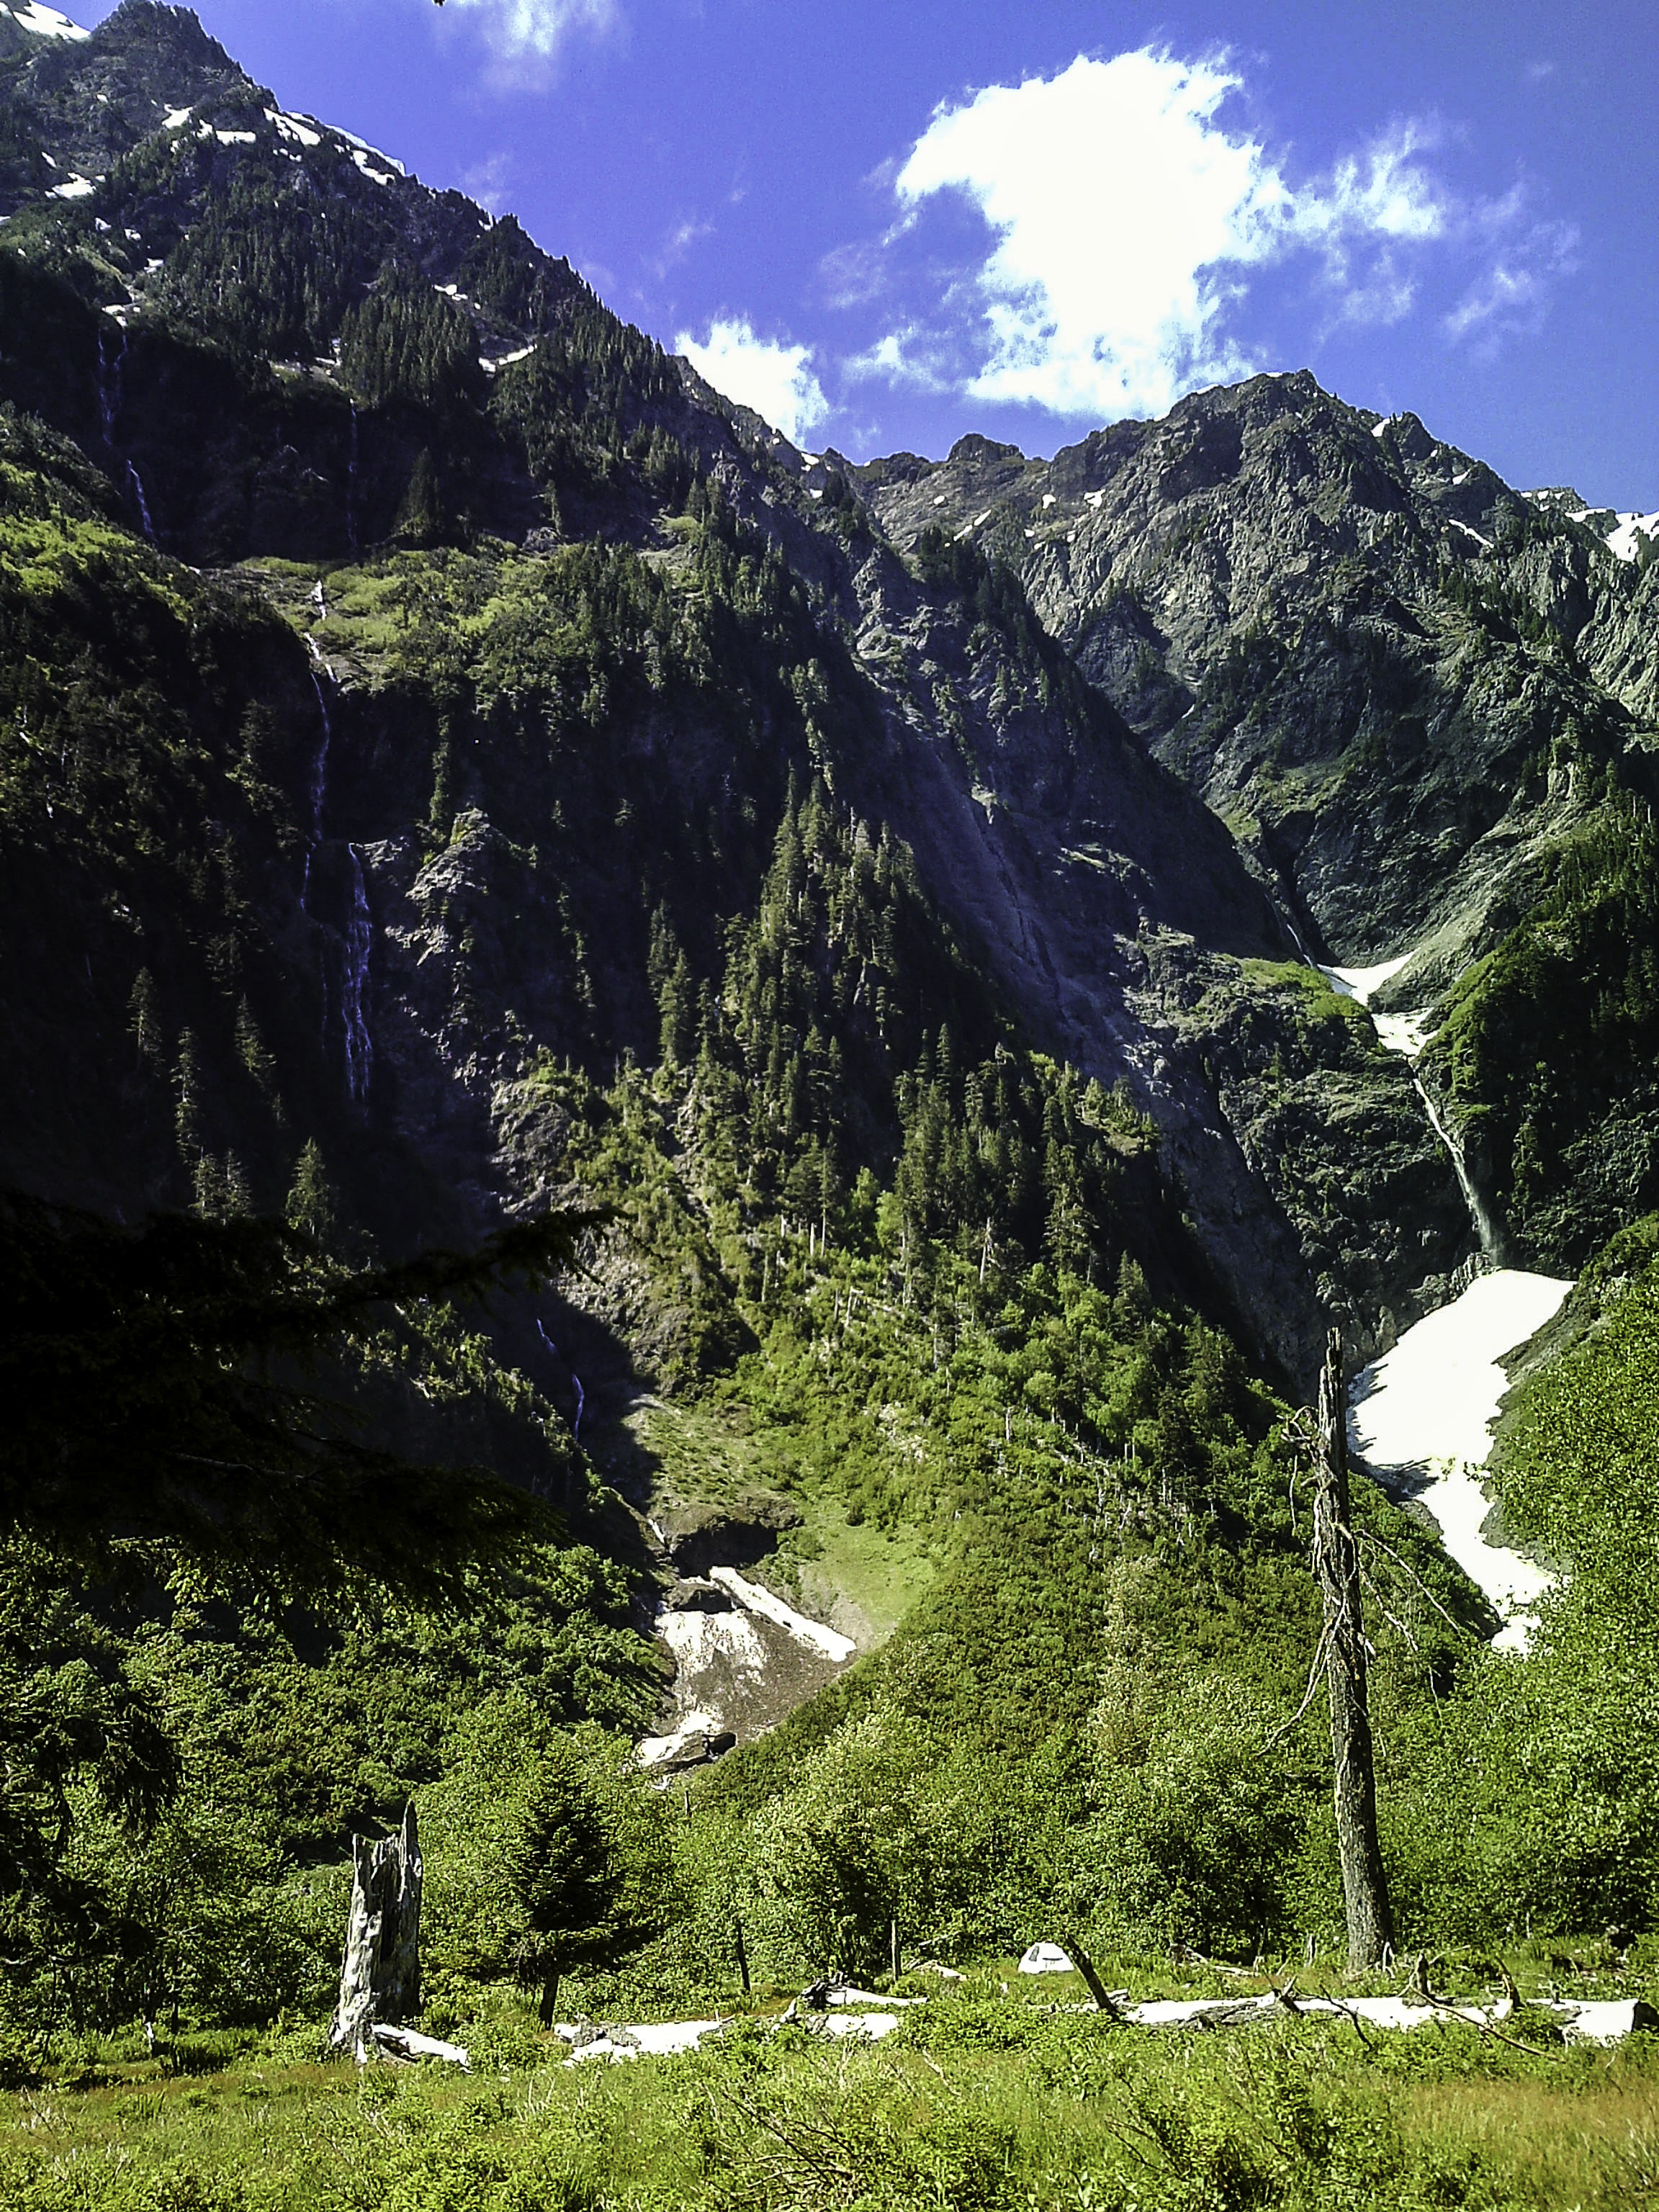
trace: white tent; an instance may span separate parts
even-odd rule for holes
[[[1030,1946],[1019,1960],[1018,1970],[1021,1974],[1036,1974],[1073,1972],[1074,1963],[1062,1948],[1051,1942],[1037,1942]]]

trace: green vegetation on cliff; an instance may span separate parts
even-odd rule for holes
[[[1613,784],[1605,805],[1553,854],[1550,883],[1536,906],[1456,987],[1433,1055],[1460,1117],[1479,1145],[1496,1192],[1527,1249],[1547,1267],[1570,1269],[1659,1195],[1654,1147],[1659,1131],[1659,849],[1650,805]]]

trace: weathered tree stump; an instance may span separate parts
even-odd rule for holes
[[[353,1883],[343,1960],[338,2008],[330,2038],[332,2049],[350,2051],[360,2063],[366,2063],[376,2044],[372,2031],[377,2023],[399,2027],[418,2012],[420,2002],[419,1937],[422,1867],[413,1802],[407,1805],[400,1830],[376,1844],[359,1836],[353,1838]]]

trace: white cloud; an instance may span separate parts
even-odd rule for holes
[[[1334,305],[1328,324],[1386,325],[1402,320],[1416,302],[1417,280],[1404,261],[1407,250],[1447,239],[1461,222],[1451,198],[1419,158],[1436,143],[1437,134],[1419,120],[1395,125],[1361,155],[1343,156],[1328,179],[1286,195],[1282,252],[1304,245],[1320,254]]]
[[[602,33],[612,27],[618,15],[617,0],[450,0],[455,11],[472,18],[500,64],[530,64],[533,79],[554,59],[573,33]]]
[[[850,374],[919,385],[950,363],[949,382],[978,400],[1034,404],[1060,416],[1100,417],[1164,410],[1183,390],[1249,373],[1252,364],[1235,331],[1240,307],[1267,267],[1302,257],[1327,304],[1326,325],[1395,324],[1413,310],[1431,254],[1488,263],[1457,315],[1509,333],[1569,264],[1535,229],[1523,239],[1525,191],[1488,201],[1462,200],[1434,172],[1438,127],[1420,118],[1400,121],[1322,174],[1294,181],[1260,137],[1230,119],[1244,82],[1224,56],[1191,62],[1151,46],[1100,61],[1083,55],[1054,77],[989,88],[935,114],[893,179],[901,220],[881,249],[892,258],[934,201],[964,200],[994,234],[991,247],[941,283],[933,270],[933,302],[846,365]]]
[[[830,411],[823,391],[811,366],[812,353],[808,347],[767,341],[758,337],[746,317],[713,320],[703,340],[685,331],[675,338],[675,350],[687,357],[709,384],[729,398],[751,409],[794,443]]]
[[[1475,340],[1477,352],[1492,353],[1509,337],[1534,333],[1541,325],[1556,280],[1577,269],[1579,234],[1576,226],[1562,223],[1540,224],[1480,276],[1443,320],[1443,328],[1453,341]]]
[[[927,340],[915,327],[884,335],[867,352],[848,359],[842,365],[846,375],[855,380],[879,379],[893,385],[935,394],[951,390],[951,379],[945,367],[923,356],[917,348],[927,349]]]
[[[665,238],[653,266],[659,283],[702,240],[714,234],[714,224],[691,216],[676,224]]]
[[[1334,166],[1328,182],[1316,182],[1297,193],[1285,188],[1285,234],[1346,254],[1360,240],[1422,241],[1443,238],[1456,220],[1449,195],[1419,158],[1435,146],[1439,135],[1419,119],[1395,125],[1361,155],[1343,156]]]
[[[1243,366],[1218,329],[1231,292],[1226,267],[1261,258],[1282,221],[1285,186],[1259,143],[1218,126],[1214,117],[1239,80],[1218,64],[1188,64],[1149,49],[1101,62],[1081,57],[1056,78],[982,90],[966,106],[939,112],[897,175],[896,191],[908,210],[940,191],[959,190],[976,204],[998,240],[981,276],[991,351],[968,386],[981,399],[1033,401],[1062,415],[1158,410],[1184,386],[1230,374]]]
[[[463,191],[493,215],[500,215],[511,187],[514,166],[510,155],[496,151],[464,173],[460,179]]]

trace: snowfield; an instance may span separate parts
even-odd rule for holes
[[[1491,1446],[1490,1429],[1509,1382],[1499,1361],[1525,1341],[1559,1310],[1572,1284],[1510,1268],[1494,1267],[1478,1276],[1462,1295],[1406,1332],[1393,1350],[1356,1378],[1350,1415],[1350,1444],[1378,1474],[1424,1483],[1413,1492],[1434,1517],[1448,1552],[1504,1617],[1506,1625],[1493,1641],[1499,1649],[1523,1650],[1531,1634],[1533,1607],[1553,1578],[1520,1554],[1489,1543],[1480,1532],[1492,1504],[1479,1480]],[[1488,1257],[1499,1249],[1494,1226],[1425,1090],[1415,1083],[1428,1119],[1450,1156]],[[1321,967],[1334,990],[1363,1004],[1414,957],[1408,953],[1365,969]],[[1428,1042],[1431,1014],[1372,1015],[1381,1043],[1411,1062]]]
[[[751,1582],[730,1567],[716,1566],[710,1569],[710,1579],[727,1589],[740,1605],[774,1621],[806,1646],[837,1663],[844,1663],[855,1654],[855,1641],[827,1626],[809,1619],[761,1585]]]
[[[1430,1480],[1417,1494],[1437,1522],[1447,1550],[1508,1620],[1495,1642],[1499,1648],[1525,1649],[1532,1626],[1529,1610],[1553,1578],[1520,1554],[1490,1544],[1480,1532],[1492,1504],[1478,1477],[1490,1450],[1490,1427],[1509,1382],[1498,1361],[1525,1341],[1557,1312],[1571,1286],[1568,1282],[1508,1268],[1479,1275],[1461,1297],[1408,1329],[1392,1351],[1357,1378],[1350,1415],[1350,1444],[1378,1472],[1402,1478],[1425,1472]]]
[[[87,40],[91,34],[59,11],[41,3],[41,0],[26,0],[26,4],[15,4],[9,9],[21,28],[35,35],[52,39],[76,42]]]
[[[1407,966],[1413,955],[1407,953],[1368,968],[1321,967],[1320,970],[1340,994],[1368,1006],[1370,996],[1388,981]]]

